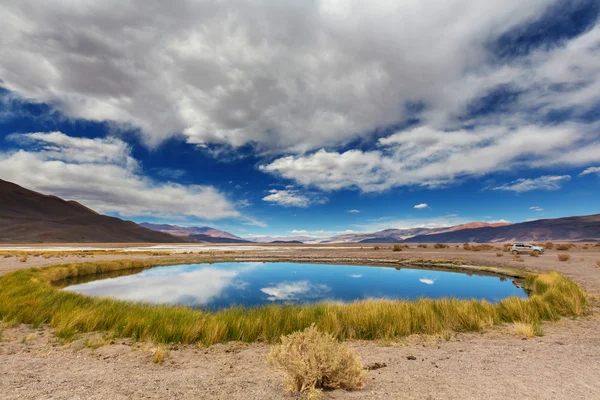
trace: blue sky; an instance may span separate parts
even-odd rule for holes
[[[219,227],[238,235],[297,235],[326,236],[349,231],[363,232],[381,229],[452,225],[472,221],[518,221],[600,213],[600,7],[596,1],[492,0],[369,1],[228,1],[219,3],[183,0],[172,6],[130,0],[120,3],[81,1],[77,7],[57,1],[5,1],[0,7],[0,177],[45,193],[79,201],[101,212],[133,220]]]

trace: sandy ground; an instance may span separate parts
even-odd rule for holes
[[[354,392],[336,391],[326,393],[327,399],[503,399],[508,398],[541,399],[600,399],[600,319],[596,311],[591,317],[545,324],[543,337],[524,340],[511,334],[506,328],[478,334],[461,334],[447,341],[428,338],[411,338],[392,347],[370,342],[352,343],[361,356],[365,365],[376,362],[388,364],[383,368],[368,373],[369,384],[364,390]],[[85,338],[66,345],[59,344],[48,327],[35,330],[25,325],[2,329],[0,339],[0,399],[141,399],[145,398],[202,399],[292,399],[297,397],[285,393],[279,375],[269,369],[265,361],[269,347],[262,344],[245,345],[233,343],[213,346],[206,349],[195,346],[171,346],[168,358],[162,366],[152,364],[152,344],[138,344],[122,341],[93,350],[83,346]],[[600,269],[595,265],[600,258],[600,249],[572,249],[570,262],[557,262],[557,251],[550,251],[538,258],[523,256],[523,261],[514,261],[510,253],[498,258],[495,251],[469,252],[459,249],[412,249],[396,252],[385,246],[376,252],[369,246],[338,246],[326,248],[311,246],[269,246],[265,249],[233,248],[205,250],[207,258],[228,251],[227,256],[242,260],[259,257],[263,259],[294,258],[301,261],[322,260],[380,261],[405,259],[462,260],[471,264],[505,266],[533,271],[558,270],[578,282],[593,297],[600,295]],[[84,259],[77,257],[54,259],[30,256],[25,264],[14,258],[0,259],[0,274],[19,268],[93,259],[90,255]],[[93,256],[95,260],[122,256]]]

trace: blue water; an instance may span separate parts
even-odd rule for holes
[[[483,299],[493,302],[512,296],[527,298],[526,292],[510,279],[491,276],[468,275],[463,273],[402,268],[398,270],[394,268],[319,264],[278,263],[245,263],[195,264],[152,268],[132,275],[98,280],[66,287],[67,290],[88,295],[154,303],[183,305],[214,310],[240,305],[245,306],[256,306],[275,303],[309,303],[323,301],[348,302],[365,299],[402,299],[413,300],[424,297],[431,298],[453,297],[463,299]]]

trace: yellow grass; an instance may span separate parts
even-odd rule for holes
[[[435,335],[450,332],[478,331],[504,323],[523,322],[528,323],[558,319],[562,316],[577,317],[586,311],[586,296],[577,285],[565,277],[555,272],[527,276],[523,285],[531,291],[530,299],[510,298],[495,304],[484,301],[450,299],[421,299],[413,302],[396,300],[365,300],[346,304],[336,303],[322,303],[306,305],[270,305],[253,308],[235,307],[212,313],[177,306],[155,305],[102,298],[94,298],[57,289],[50,282],[73,277],[120,270],[186,263],[209,262],[206,258],[193,259],[147,260],[127,260],[68,264],[44,268],[33,268],[16,271],[0,277],[0,320],[8,323],[47,324],[56,329],[58,338],[69,340],[84,332],[103,332],[112,337],[125,337],[157,343],[201,343],[205,345],[231,341],[275,343],[283,335],[303,330],[314,323],[320,331],[329,333],[339,340],[393,340],[413,334]]]
[[[157,364],[161,364],[165,361],[168,356],[168,350],[163,346],[159,346],[153,351],[153,355],[152,359],[153,363]]]
[[[540,324],[534,322],[530,323],[517,322],[513,324],[513,328],[516,335],[523,337],[530,338],[537,336],[543,336],[543,332]]]
[[[361,360],[357,353],[346,344],[340,342],[331,334],[319,332],[314,324],[303,331],[281,337],[281,344],[272,347],[268,359],[270,364],[277,369],[282,370],[286,376],[286,389],[291,392],[310,393],[314,397],[316,389],[344,389],[348,390],[364,388],[366,381],[366,372],[362,367]]]

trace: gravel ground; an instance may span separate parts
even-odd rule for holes
[[[385,363],[386,367],[368,373],[369,383],[364,390],[352,392],[334,391],[324,394],[328,399],[501,399],[518,397],[524,399],[600,399],[600,319],[595,311],[591,317],[544,324],[544,336],[525,340],[512,334],[507,327],[479,334],[460,334],[448,340],[413,337],[392,346],[369,342],[352,343],[361,356],[364,364]],[[35,330],[27,326],[17,326],[0,330],[0,398],[5,399],[166,399],[292,399],[297,397],[285,393],[280,376],[268,368],[265,359],[269,349],[267,345],[231,343],[204,348],[193,346],[171,346],[169,356],[163,365],[152,364],[152,344],[121,341],[93,350],[84,346],[85,337],[66,345],[59,344],[48,326]],[[600,294],[600,270],[595,263],[600,259],[600,249],[589,250],[575,249],[570,251],[571,262],[557,262],[557,251],[550,251],[538,258],[523,256],[523,261],[514,261],[510,253],[498,258],[495,251],[469,252],[459,249],[410,249],[395,253],[385,245],[375,252],[371,246],[338,246],[334,248],[276,246],[255,250],[228,247],[227,251],[238,250],[235,254],[226,254],[241,260],[259,257],[263,259],[294,258],[300,261],[323,260],[373,263],[399,259],[462,260],[470,264],[503,266],[533,271],[558,270],[578,282],[594,298]],[[25,263],[13,258],[0,259],[0,274],[20,268],[76,261],[125,258],[121,256],[90,256],[83,258],[48,259],[30,256]]]

